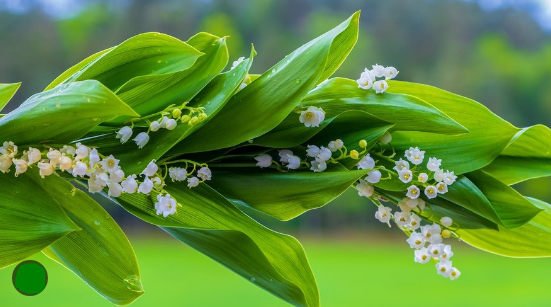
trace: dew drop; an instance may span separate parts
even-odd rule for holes
[[[97,220],[95,220],[94,223],[95,225],[100,226],[101,224],[101,222]]]
[[[255,278],[251,278],[250,281],[254,283],[256,280]]]
[[[124,284],[126,285],[129,290],[136,292],[143,292],[143,289],[142,284],[138,276],[134,275],[130,275],[123,280]]]
[[[139,161],[135,164],[140,165],[143,163],[140,161]]]
[[[300,84],[301,83],[301,79],[296,79],[295,83],[296,81],[296,84]]]

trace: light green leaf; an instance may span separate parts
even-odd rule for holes
[[[46,87],[44,91],[50,90],[57,86],[61,84],[70,77],[86,67],[87,66],[106,53],[112,50],[114,47],[109,48],[96,53],[90,56],[68,69],[59,76]]]
[[[459,134],[469,132],[466,128],[462,126],[447,115],[428,103],[418,98],[408,95],[387,93],[381,94],[377,94],[372,90],[365,90],[358,87],[357,83],[353,80],[341,78],[334,78],[314,89],[308,95],[301,103],[303,106],[315,106],[323,108],[327,113],[327,117],[350,110],[357,110],[366,112],[388,122],[395,124],[394,130],[418,131],[431,132],[442,134]]]
[[[319,295],[316,283],[303,249],[299,242],[292,237],[275,232],[262,226],[240,211],[214,190],[204,184],[192,189],[187,188],[185,184],[171,184],[165,188],[182,206],[178,208],[177,214],[164,218],[157,216],[154,207],[154,197],[136,194],[125,194],[118,199],[124,208],[145,221],[160,226],[167,232],[252,282],[256,285],[296,306],[307,307],[319,307]]]
[[[344,59],[356,42],[358,30],[359,11],[347,20],[332,30],[304,45],[296,50],[234,96],[214,119],[186,139],[186,146],[181,148],[182,153],[199,152],[229,147],[260,136],[274,128],[287,116],[315,85],[334,70]]]
[[[138,76],[124,84],[120,89],[116,91],[117,95],[141,115],[148,115],[162,110],[171,104],[180,104],[190,100],[200,92],[226,65],[229,57],[225,38],[220,38],[207,33],[199,33],[188,40],[188,44],[204,54],[188,69],[168,74],[158,75],[144,75]]]
[[[460,176],[452,185],[448,186],[448,192],[437,196],[443,198],[450,202],[466,209],[497,224],[508,225],[508,220],[502,221],[498,215],[493,205],[486,196],[474,183],[464,176]]]
[[[236,203],[250,207],[284,221],[292,219],[310,210],[322,207],[340,195],[349,188],[351,184],[367,174],[367,170],[358,170],[350,171],[340,165],[330,165],[327,171],[319,173],[315,173],[309,170],[297,171],[292,171],[285,173],[272,169],[246,168],[232,169],[221,168],[212,170],[216,174],[208,184],[227,198]]]
[[[125,235],[113,218],[95,201],[89,196],[58,176],[48,176],[43,180],[35,171],[28,175],[52,198],[59,203],[66,213],[82,230],[73,232],[58,240],[43,251],[46,255],[72,271],[96,291],[110,301],[118,305],[126,305],[131,303],[143,294],[138,265],[133,249]]]
[[[154,159],[158,159],[191,133],[199,128],[213,118],[240,86],[245,78],[249,69],[252,64],[255,53],[254,49],[252,49],[250,58],[245,60],[234,69],[221,74],[216,77],[190,102],[190,106],[197,107],[203,107],[208,117],[195,126],[180,123],[175,129],[171,131],[164,129],[151,133],[151,137],[149,142],[144,148],[137,150],[135,142],[129,142],[121,145],[118,139],[115,138],[113,134],[109,134],[99,139],[91,140],[89,144],[101,147],[105,151],[115,155],[119,159],[124,162],[124,170],[128,173],[138,173],[142,171],[145,165]],[[181,144],[185,147],[185,141]]]
[[[80,228],[71,221],[53,198],[27,174],[20,174],[17,178],[11,173],[4,174],[0,172],[0,194],[2,198],[0,202],[0,269],[22,260],[40,251],[55,241]]]
[[[522,226],[536,216],[541,210],[512,188],[493,177],[482,171],[477,171],[466,175],[478,188],[485,195],[492,205],[504,226],[508,228],[512,228]]]
[[[515,257],[551,257],[551,227],[551,205],[540,200],[526,197],[526,199],[543,211],[536,216],[529,222],[517,228],[509,229],[500,226],[498,230],[488,229],[468,229],[460,228],[457,232],[460,236],[461,240],[475,247],[483,250],[489,252],[504,256]]]
[[[333,114],[331,110],[327,111],[326,118],[320,125],[320,127],[305,127],[298,119],[299,115],[292,113],[279,125],[271,131],[264,135],[253,140],[253,144],[263,146],[281,148],[296,146],[307,142],[312,145],[326,146],[329,141],[337,139],[350,139],[344,144],[348,146],[362,139],[370,139],[370,135],[361,136],[364,131],[368,131],[373,128],[386,126],[387,130],[393,125],[365,112],[350,110],[352,111],[343,111]],[[356,133],[359,138],[350,136]],[[377,142],[378,138],[373,141]]]
[[[202,53],[191,46],[169,35],[158,33],[143,33],[130,38],[117,46],[89,57],[71,69],[70,72],[76,72],[62,82],[65,83],[93,79],[99,81],[108,88],[114,91],[133,78],[142,75],[158,75],[182,71],[192,66]],[[69,73],[65,72],[58,79]]]
[[[495,177],[501,181],[509,185],[515,184],[526,180],[543,177],[551,176],[551,136],[551,129],[543,125],[536,125],[531,127],[525,128],[518,132],[514,139],[492,163],[484,168],[484,171]]]
[[[488,165],[507,146],[509,142],[519,130],[490,111],[482,105],[470,99],[433,87],[419,84],[395,81],[390,81],[388,91],[394,93],[400,93],[414,96],[427,102],[446,114],[469,130],[469,133],[457,135],[443,135],[423,132],[403,131],[394,131],[392,145],[401,153],[407,148],[416,146],[426,151],[425,157],[436,157],[442,160],[442,168],[454,171],[456,175],[476,170]]]
[[[77,82],[61,85],[51,90],[33,95],[18,108],[0,119],[0,140],[14,140],[18,145],[47,142],[63,144],[77,139],[102,122],[111,120],[120,116],[138,116],[135,112],[108,89],[97,81],[89,80],[90,81]]]
[[[0,112],[3,109],[15,94],[21,85],[21,83],[4,84],[0,83]]]

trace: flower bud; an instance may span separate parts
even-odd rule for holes
[[[182,123],[186,123],[190,121],[191,119],[192,118],[188,115],[185,115],[181,117],[181,121]]]
[[[359,158],[359,154],[358,151],[355,150],[351,150],[350,153],[350,157],[353,159],[357,159]]]
[[[199,123],[200,121],[198,117],[197,116],[193,116],[195,117],[192,117],[190,121],[189,120],[188,125],[192,127]]]
[[[451,231],[446,229],[442,231],[441,236],[444,238],[450,238],[451,236]]]
[[[367,146],[367,142],[366,140],[362,140],[359,142],[359,146],[362,148],[366,148]]]
[[[172,112],[172,117],[176,119],[180,118],[180,117],[182,113],[180,109],[174,109]]]

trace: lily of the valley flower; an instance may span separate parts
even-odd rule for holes
[[[203,181],[210,180],[211,180],[212,174],[211,170],[207,167],[203,167],[197,172],[197,176],[201,178]]]
[[[378,170],[373,170],[368,173],[366,178],[364,179],[370,183],[375,184],[379,182],[380,182],[382,175],[380,171]]]
[[[28,164],[31,165],[41,160],[41,153],[38,149],[34,148],[29,148],[29,150],[27,153],[28,160]]]
[[[148,178],[150,177],[145,177],[144,181],[139,185],[138,192],[144,194],[148,194],[152,191],[153,187],[153,182]]]
[[[144,170],[140,173],[148,177],[152,177],[155,176],[158,170],[158,167],[154,160],[150,161]]]
[[[374,191],[374,187],[367,182],[361,179],[359,179],[359,183],[360,182],[356,187],[358,191],[359,196],[371,197],[373,195]]]
[[[145,132],[141,132],[133,139],[137,145],[139,149],[142,149],[149,141],[149,135]]]
[[[438,189],[434,186],[430,185],[425,188],[424,193],[429,199],[433,199],[433,198],[437,197]]]
[[[380,205],[382,206],[378,206],[378,209],[376,213],[375,214],[375,218],[380,221],[380,222],[389,224],[389,226],[390,226],[389,222],[391,218],[392,214],[392,209],[388,207],[384,206]]]
[[[423,248],[425,244],[425,240],[424,236],[420,233],[416,232],[413,232],[410,237],[406,240],[408,244],[409,244],[411,248],[419,249]]]
[[[343,141],[341,139],[337,139],[337,140],[329,142],[328,147],[328,148],[331,152],[335,152],[343,147],[344,145]]]
[[[358,169],[373,169],[375,166],[375,162],[373,158],[372,159],[368,153],[367,155],[362,158],[358,163]]]
[[[287,162],[288,160],[287,168],[290,169],[298,169],[300,166],[301,161],[299,157],[294,155],[289,154],[288,156],[287,154]]]
[[[136,192],[138,188],[138,184],[135,178],[136,178],[136,175],[130,175],[132,176],[128,176],[125,180],[121,182],[121,187],[122,185],[123,192],[127,193],[132,194]]]
[[[318,107],[310,106],[306,111],[302,111],[298,120],[302,123],[307,127],[319,127],[320,123],[325,119],[325,114],[323,111],[323,109]]]
[[[187,179],[188,172],[187,171],[185,168],[173,167],[172,166],[169,170],[169,176],[172,180],[173,182],[176,181],[183,181]]]
[[[430,157],[428,162],[427,165],[427,169],[432,172],[435,172],[440,169],[441,163],[442,161],[443,160],[432,157]]]
[[[13,164],[14,164],[16,169],[15,174],[16,178],[19,174],[21,174],[27,171],[28,167],[27,161],[20,159],[13,159]]]
[[[176,201],[168,194],[164,195],[158,194],[157,197],[157,201],[155,204],[156,213],[157,215],[161,215],[162,214],[165,219],[168,215],[172,215],[176,213],[177,205]]]
[[[314,171],[315,172],[322,172],[326,170],[327,166],[327,165],[326,161],[316,158],[315,160],[311,162],[311,166],[310,170]]]
[[[198,186],[200,182],[198,178],[196,177],[191,177],[187,179],[188,183],[188,187],[191,188]]]
[[[375,81],[373,85],[373,88],[377,94],[384,93],[388,88],[388,83],[384,80],[377,80],[379,81]]]
[[[270,155],[266,154],[262,154],[262,155],[257,156],[254,158],[257,162],[256,166],[263,167],[270,167],[272,164],[272,158]]]
[[[120,140],[122,144],[126,143],[131,137],[133,132],[132,133],[132,129],[128,126],[124,126],[126,127],[122,127],[117,133],[116,138]]]

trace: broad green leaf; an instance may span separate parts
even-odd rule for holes
[[[68,218],[60,206],[51,196],[26,173],[15,177],[12,173],[0,174],[0,193],[2,197],[0,201],[0,269],[22,260],[40,251],[57,240],[80,228]]]
[[[394,131],[392,145],[401,153],[409,147],[418,147],[427,152],[424,157],[436,157],[442,160],[442,168],[454,171],[456,175],[479,169],[489,164],[493,159],[497,157],[519,130],[490,111],[482,105],[470,99],[433,87],[419,84],[395,81],[390,81],[388,91],[394,93],[400,93],[414,96],[427,102],[446,114],[470,131],[468,133],[457,135],[444,135],[424,132],[402,131]]]
[[[158,159],[191,133],[198,129],[216,115],[233,94],[240,86],[245,78],[249,69],[252,64],[255,53],[253,48],[250,58],[245,60],[234,69],[221,74],[216,77],[190,102],[190,106],[197,107],[203,107],[208,117],[193,127],[186,124],[180,123],[175,129],[171,131],[164,129],[151,133],[151,137],[149,142],[144,148],[137,150],[135,142],[128,142],[122,145],[111,133],[99,139],[94,140],[89,144],[93,144],[114,155],[119,159],[124,162],[124,170],[128,173],[140,173],[143,169],[145,165],[154,159]]]
[[[299,114],[292,113],[277,127],[268,133],[253,140],[253,144],[263,146],[280,148],[297,146],[308,141],[309,144],[327,146],[326,140],[344,139],[347,135],[356,133],[361,134],[363,130],[368,130],[374,128],[388,125],[388,129],[393,125],[365,112],[352,110],[348,111],[332,112],[332,110],[326,110],[326,119],[321,123],[319,127],[305,127],[304,124],[299,122]],[[350,143],[345,143],[347,146],[356,140],[350,140]],[[317,133],[321,135],[316,138]],[[323,143],[314,143],[320,141]]]
[[[44,91],[50,90],[64,82],[67,79],[81,70],[86,69],[84,68],[93,62],[101,56],[110,51],[115,47],[110,48],[106,49],[96,53],[90,56],[68,69],[59,76],[46,87]]]
[[[501,181],[509,185],[515,184],[530,179],[551,176],[551,136],[551,129],[542,125],[536,125],[521,130],[497,158],[489,165],[484,168],[484,171],[495,177]]]
[[[276,127],[296,106],[320,80],[335,70],[337,65],[342,62],[355,43],[358,33],[359,11],[344,22],[332,30],[304,45],[289,55],[257,79],[235,95],[219,113],[207,124],[186,139],[186,145],[180,147],[182,153],[199,152],[229,147],[260,136]]]
[[[441,218],[446,216],[451,217],[456,224],[460,225],[461,229],[491,229],[495,230],[499,229],[497,224],[467,209],[457,205],[441,197],[438,197],[430,200],[425,200],[427,205],[425,210],[423,210],[420,216],[429,221],[439,223]],[[404,198],[404,192],[394,192],[383,190],[376,188],[377,193],[381,195],[385,198],[391,200],[395,203],[397,203]]]
[[[63,144],[77,139],[102,122],[111,120],[120,116],[138,116],[135,112],[108,89],[97,81],[89,80],[90,81],[77,82],[61,85],[51,90],[33,95],[18,108],[0,119],[0,140],[8,140],[13,141],[20,145],[42,142],[48,142],[56,144]]]
[[[428,103],[418,98],[408,95],[387,93],[381,94],[377,94],[372,90],[364,90],[358,87],[357,83],[353,80],[341,78],[335,78],[311,91],[301,104],[305,106],[315,106],[323,108],[328,114],[326,115],[338,114],[350,110],[357,110],[369,113],[395,125],[394,129],[399,130],[432,132],[442,134],[459,134],[469,132],[466,128],[462,126],[447,115]]]
[[[551,257],[551,205],[540,200],[526,197],[526,199],[543,211],[538,214],[529,222],[517,228],[509,229],[500,226],[498,230],[488,229],[468,229],[461,227],[457,232],[460,236],[461,240],[475,247],[485,251],[508,257]]]
[[[225,38],[220,38],[207,33],[199,33],[188,40],[188,44],[204,54],[188,69],[168,74],[158,75],[144,75],[138,76],[129,81],[116,91],[117,95],[141,115],[148,115],[162,110],[172,104],[181,104],[192,99],[195,96],[226,66],[229,57]]]
[[[500,219],[505,227],[510,228],[518,227],[523,225],[529,221],[541,211],[538,207],[533,204],[512,188],[495,178],[482,171],[477,171],[466,175],[478,188],[485,195],[492,205]]]
[[[34,171],[30,176],[52,198],[59,203],[74,223],[83,230],[73,232],[58,240],[43,251],[46,255],[72,271],[96,291],[110,301],[118,305],[126,305],[131,303],[143,294],[140,278],[140,274],[137,261],[130,243],[118,225],[108,213],[95,201],[89,196],[58,176],[49,176],[43,179]]]
[[[110,89],[114,91],[133,78],[138,76],[167,74],[185,70],[193,65],[202,53],[191,46],[169,35],[158,33],[143,33],[130,38],[117,46],[90,57],[78,64],[70,71],[77,70],[69,77],[63,83],[87,80],[91,79],[98,80]],[[69,73],[64,73],[60,78]]]
[[[234,169],[216,168],[212,171],[216,174],[208,184],[227,198],[236,203],[250,207],[284,221],[292,219],[310,210],[322,207],[340,195],[349,188],[351,184],[368,173],[364,170],[357,170],[351,171],[339,165],[330,165],[327,171],[319,173],[315,173],[309,170],[297,171],[292,171],[285,173],[280,172],[274,169],[244,168]]]
[[[508,225],[507,220],[501,221],[500,217],[497,213],[496,210],[483,192],[470,180],[464,176],[460,176],[452,185],[448,186],[448,192],[438,196],[452,203],[462,207],[497,224],[501,224]]]
[[[182,205],[176,214],[165,218],[157,216],[154,207],[154,197],[137,194],[125,194],[118,200],[125,209],[144,220],[161,227],[175,237],[220,263],[262,288],[296,306],[307,307],[319,307],[319,295],[316,283],[303,249],[299,242],[292,237],[275,232],[262,226],[240,211],[227,200],[211,188],[203,184],[190,190],[185,184],[173,183],[165,188]]]
[[[3,84],[0,83],[0,112],[3,109],[15,94],[21,85],[21,83]]]

